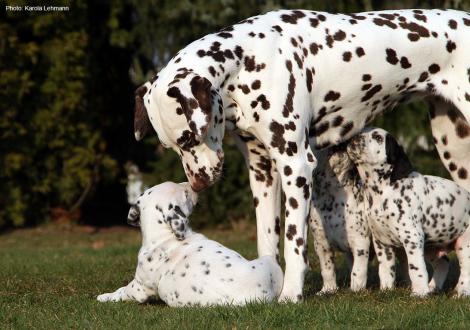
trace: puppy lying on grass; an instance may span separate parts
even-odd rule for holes
[[[455,249],[460,265],[460,276],[456,289],[458,296],[470,296],[470,193],[453,182],[442,178],[424,175],[414,171],[411,164],[402,148],[392,136],[382,129],[368,128],[349,142],[347,149],[349,156],[356,166],[363,183],[366,207],[366,215],[373,238],[374,247],[379,261],[379,269],[380,285],[382,289],[393,288],[395,279],[395,247],[403,247],[407,256],[413,295],[424,296],[434,289],[442,286],[447,274],[448,264],[446,257],[440,258],[448,249]],[[428,284],[428,275],[425,263],[425,254],[429,257],[434,269],[433,281]]]
[[[142,246],[139,252],[137,270],[134,278],[128,285],[113,292],[100,295],[96,298],[101,302],[133,300],[143,303],[151,297],[159,297],[170,306],[235,304],[242,305],[250,301],[271,301],[277,298],[281,291],[283,283],[283,273],[274,256],[264,256],[252,261],[247,260],[237,253],[191,230],[188,224],[188,218],[197,201],[197,196],[188,183],[175,184],[168,181],[147,190],[130,209],[128,217],[128,224],[141,227],[142,235]]]

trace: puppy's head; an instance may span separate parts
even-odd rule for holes
[[[180,183],[166,182],[155,186],[147,190],[138,198],[137,203],[130,208],[128,216],[128,224],[135,226],[141,226],[143,231],[149,228],[153,230],[160,230],[170,229],[175,235],[177,239],[184,240],[188,229],[188,218],[197,202],[197,195],[192,189],[189,183]]]
[[[357,170],[353,162],[349,156],[347,152],[347,144],[343,143],[336,146],[334,146],[328,150],[328,164],[333,172],[337,178],[340,184],[344,185],[349,183],[352,181],[356,181],[358,177]]]
[[[414,170],[408,158],[403,149],[398,143],[394,137],[384,130],[379,128],[365,128],[362,132],[351,139],[348,144],[347,151],[351,159],[358,167],[365,166],[377,171],[383,175],[390,178],[391,182],[407,177]]]

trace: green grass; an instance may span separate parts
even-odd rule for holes
[[[378,283],[375,264],[371,266],[370,277],[371,290],[357,294],[350,293],[346,288],[335,295],[323,297],[314,296],[321,286],[318,264],[311,250],[312,270],[306,275],[305,302],[298,304],[253,304],[243,307],[185,308],[170,308],[158,301],[141,305],[134,303],[97,303],[96,295],[114,290],[132,278],[140,241],[140,232],[123,228],[114,228],[93,232],[82,229],[62,230],[43,228],[17,231],[0,236],[0,329],[38,328],[43,329],[68,328],[130,328],[134,329],[155,328],[201,328],[205,329],[236,328],[401,328],[470,328],[470,299],[453,299],[450,292],[434,295],[426,299],[410,298],[408,289],[398,289],[392,292],[379,292],[376,288]],[[209,236],[235,249],[248,258],[254,258],[256,254],[253,226],[246,226],[229,230],[213,230],[204,232]],[[347,273],[344,261],[339,259],[339,282],[343,288],[347,287]],[[457,272],[451,274],[447,287],[455,283]]]

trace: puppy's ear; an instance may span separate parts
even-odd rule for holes
[[[414,171],[413,167],[411,163],[403,149],[398,143],[394,137],[387,133],[386,140],[386,149],[387,163],[392,165],[391,181],[392,183],[398,180],[408,177],[410,173]]]
[[[140,211],[138,206],[136,205],[132,205],[130,209],[128,214],[127,221],[128,224],[136,227],[140,226]]]
[[[152,132],[153,129],[145,106],[143,98],[147,91],[147,87],[143,85],[143,86],[139,87],[135,92],[135,100],[134,123],[134,129],[135,139],[138,141],[142,139],[146,134]]]
[[[187,216],[180,207],[177,205],[170,210],[170,215],[166,217],[166,221],[169,225],[172,231],[175,235],[178,240],[184,240],[186,236],[189,224],[188,225],[188,220]]]
[[[211,89],[212,85],[208,79],[193,74],[189,74],[177,82],[173,87],[170,87],[167,93],[168,96],[176,99],[180,103],[182,112],[186,118],[190,129],[198,141],[202,141],[208,133],[210,123],[212,116],[212,100]]]

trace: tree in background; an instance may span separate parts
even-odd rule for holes
[[[147,184],[186,180],[179,158],[174,152],[162,149],[155,136],[137,144],[133,138],[132,120],[133,90],[163,67],[176,52],[192,41],[250,16],[281,8],[300,8],[338,12],[355,12],[380,9],[445,7],[470,10],[469,1],[430,0],[426,1],[397,0],[333,0],[329,1],[283,0],[157,1],[118,0],[111,2],[76,0],[70,4],[71,11],[65,13],[3,12],[0,23],[0,93],[2,107],[0,117],[0,227],[34,224],[56,217],[72,218],[96,224],[123,223],[127,213],[124,163],[132,160],[144,171]],[[227,160],[222,180],[202,194],[193,222],[200,225],[252,217],[253,211],[247,173],[243,159],[231,140],[227,139],[224,145]],[[415,104],[377,119],[376,124],[389,130],[403,141],[413,161],[422,172],[446,175],[432,146],[426,110],[422,104]]]

